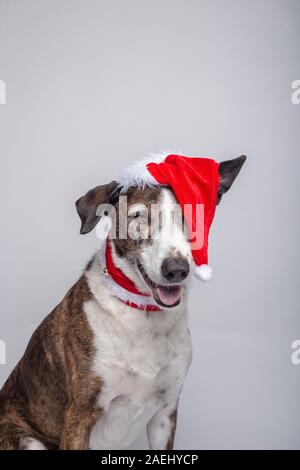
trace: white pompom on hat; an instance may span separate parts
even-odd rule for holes
[[[195,266],[194,274],[196,278],[204,282],[211,280],[212,276],[212,268],[207,264],[203,264],[199,266]]]

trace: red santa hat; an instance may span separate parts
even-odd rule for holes
[[[212,159],[208,158],[198,158],[172,154],[156,156],[152,155],[150,157],[126,168],[119,181],[125,190],[131,186],[137,186],[142,187],[146,185],[153,186],[167,186],[171,188],[184,214],[184,206],[189,204],[192,209],[192,213],[190,217],[186,218],[188,228],[191,233],[195,233],[196,227],[196,205],[203,205],[204,213],[204,220],[201,228],[203,231],[202,238],[203,242],[201,247],[192,249],[192,253],[195,264],[195,277],[203,281],[211,280],[212,270],[208,263],[208,240],[209,232],[214,216],[216,207],[219,184],[220,180],[219,173],[219,164]]]

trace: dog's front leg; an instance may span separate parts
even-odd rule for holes
[[[84,409],[76,407],[76,405],[72,404],[67,409],[65,413],[64,420],[64,426],[61,438],[60,445],[60,450],[87,450],[89,446],[90,435],[93,426],[97,419],[98,415],[93,411],[89,409]]]
[[[167,405],[163,408],[158,411],[149,422],[147,426],[147,432],[149,444],[151,450],[172,450],[174,445],[174,441],[176,429],[177,415],[177,403],[175,406],[171,406]]]

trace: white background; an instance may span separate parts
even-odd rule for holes
[[[300,367],[291,363],[292,341],[300,338],[299,295],[299,145],[300,105],[291,104],[292,81],[300,78],[300,36],[299,32],[300,2],[296,0],[112,0],[0,0],[0,78],[7,86],[6,105],[0,105],[1,276],[0,339],[7,343],[7,366],[0,365],[0,386],[20,358],[34,329],[59,301],[75,280],[97,246],[96,234],[81,236],[74,201],[89,189],[117,177],[123,166],[146,154],[168,148],[182,151],[185,155],[210,156],[222,161],[246,153],[248,160],[236,182],[218,208],[210,241],[210,263],[214,269],[214,280],[208,285],[195,283],[190,300],[190,325],[194,348],[194,356],[181,399],[176,445],[177,449],[254,448],[300,448]],[[146,446],[145,435],[133,447]]]

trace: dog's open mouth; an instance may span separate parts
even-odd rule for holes
[[[151,289],[153,297],[160,306],[169,308],[177,306],[181,302],[182,288],[182,284],[161,285],[156,283],[150,279],[140,262],[138,262],[138,268],[144,280]]]

